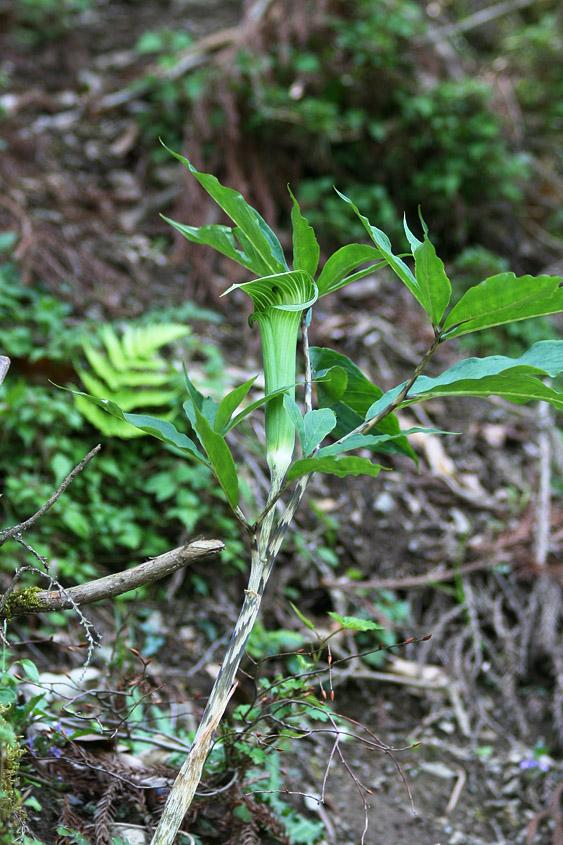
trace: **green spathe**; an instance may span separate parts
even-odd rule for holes
[[[256,280],[232,286],[224,295],[241,288],[250,297],[254,306],[252,321],[256,323],[259,329],[261,340],[265,380],[265,393],[270,394],[287,387],[287,394],[293,401],[295,397],[297,343],[302,313],[314,304],[318,295],[317,288],[309,274],[301,269],[260,278]],[[292,460],[295,441],[295,426],[284,405],[283,394],[271,399],[266,406],[266,454],[275,493],[280,489],[286,472]]]

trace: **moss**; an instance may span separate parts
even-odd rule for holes
[[[19,770],[19,763],[23,752],[17,741],[4,744],[0,751],[0,820],[7,821],[15,816],[20,809],[20,795],[17,789],[17,785]]]
[[[37,599],[37,595],[40,591],[40,587],[30,586],[18,591],[15,591],[9,595],[2,611],[2,616],[7,619],[19,612],[24,611],[35,611],[41,609],[41,604]]]

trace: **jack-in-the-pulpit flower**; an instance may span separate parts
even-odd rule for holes
[[[314,304],[318,297],[318,290],[311,276],[303,271],[290,271],[235,285],[228,289],[224,295],[241,288],[251,299],[255,308],[250,321],[257,324],[261,339],[266,395],[287,387],[287,394],[294,399],[296,380],[296,351],[300,324],[303,312]],[[272,494],[276,494],[282,485],[285,474],[292,460],[295,441],[295,427],[284,407],[282,394],[273,398],[266,406],[266,454],[272,481]]]

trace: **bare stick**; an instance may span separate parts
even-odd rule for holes
[[[156,581],[195,561],[224,550],[224,544],[216,540],[199,540],[170,551],[133,568],[109,575],[81,585],[65,589],[64,594],[58,590],[37,592],[33,597],[33,606],[19,608],[16,604],[10,611],[10,617],[20,615],[66,609],[77,606],[87,605],[97,601],[117,596],[143,585]]]
[[[86,455],[78,465],[73,468],[50,498],[40,507],[38,511],[22,523],[0,532],[0,546],[10,539],[17,537],[34,525],[55,503],[66,490],[79,473],[80,474],[93,457],[100,451],[102,445],[98,444]]]
[[[471,30],[486,24],[500,17],[527,7],[534,4],[537,0],[501,0],[503,1],[479,10],[469,15],[457,22],[441,27],[437,28],[431,40],[436,40],[457,35]]]
[[[538,407],[539,429],[538,442],[540,455],[539,468],[539,485],[537,494],[536,509],[535,554],[535,562],[538,567],[545,568],[549,550],[550,534],[551,498],[551,440],[550,433],[551,421],[550,406],[545,402],[541,402]]]
[[[360,588],[383,589],[404,589],[428,586],[438,582],[454,580],[458,576],[474,572],[490,570],[499,562],[493,559],[473,562],[456,568],[446,569],[436,569],[422,575],[400,578],[376,579],[349,581],[343,579],[323,580],[323,586],[330,588],[336,588],[346,591]]]
[[[6,375],[10,365],[10,359],[5,356],[0,356],[0,385],[1,385]]]

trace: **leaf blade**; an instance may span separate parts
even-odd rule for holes
[[[289,187],[288,188],[292,201],[291,221],[292,225],[293,265],[295,270],[302,270],[312,277],[316,275],[320,256],[320,248],[313,228],[301,212],[300,205]]]
[[[342,247],[332,254],[325,263],[317,281],[319,298],[337,290],[348,283],[346,279],[351,271],[366,263],[381,260],[381,254],[378,249],[367,244],[349,244]]]
[[[201,172],[190,162],[188,158],[172,150],[164,144],[165,149],[184,165],[204,189],[240,229],[252,244],[261,261],[268,267],[270,273],[280,273],[288,270],[287,263],[279,240],[273,231],[259,213],[247,203],[243,196],[237,191],[221,184],[214,175]],[[260,268],[258,274],[263,273]]]
[[[339,438],[345,436],[363,422],[367,411],[374,402],[383,396],[383,391],[369,380],[359,368],[346,356],[327,347],[311,347],[310,352],[311,363],[315,375],[334,369],[345,373],[346,377],[345,385],[340,396],[333,395],[330,382],[326,387],[321,378],[316,384],[319,405],[333,409],[337,418],[337,425],[334,430],[335,436]],[[416,454],[406,439],[401,437],[381,443],[377,450],[385,452],[401,452],[416,461]],[[390,414],[376,426],[375,433],[400,435],[400,427],[396,416]]]
[[[451,283],[445,271],[444,264],[437,255],[435,248],[428,236],[426,228],[422,242],[415,237],[409,228],[405,217],[404,222],[404,228],[412,250],[415,263],[415,277],[420,287],[422,297],[425,303],[424,307],[434,327],[438,326],[450,301],[452,290]]]
[[[416,299],[426,311],[426,301],[425,294],[420,288],[418,281],[410,269],[401,258],[393,253],[391,243],[387,235],[381,230],[371,224],[367,217],[362,214],[359,209],[351,199],[336,189],[337,193],[346,203],[350,205],[355,213],[362,223],[368,235],[375,244],[381,256],[405,285]]]
[[[226,395],[220,402],[217,409],[214,422],[214,429],[219,433],[224,433],[231,419],[234,412],[244,400],[258,377],[257,375],[249,379],[241,385],[235,388]]]
[[[345,629],[359,631],[380,630],[384,630],[384,626],[367,619],[361,617],[351,616],[344,616],[329,610],[328,615]]]
[[[510,322],[556,313],[563,311],[563,277],[543,275],[535,277],[528,275],[517,277],[513,272],[503,272],[488,278],[479,284],[469,289],[454,306],[444,322],[444,337],[448,339]]]
[[[472,357],[458,362],[436,377],[421,376],[415,381],[401,407],[439,395],[484,397],[496,395],[518,403],[534,400],[545,400],[559,409],[563,402],[563,393],[542,383],[541,377],[555,377],[563,373],[563,340],[539,341],[517,359],[506,356]],[[366,420],[371,419],[383,411],[401,391],[405,383],[390,390],[368,409]]]
[[[199,439],[206,453],[215,475],[230,505],[234,509],[238,506],[239,494],[238,477],[233,457],[224,437],[213,430],[212,426],[200,410],[195,408],[196,421],[195,428]]]
[[[349,476],[367,475],[373,477],[377,477],[383,468],[381,465],[372,463],[369,459],[353,456],[337,457],[311,457],[300,459],[291,465],[286,476],[286,481],[289,483],[314,472],[320,472],[333,475],[342,478]]]

